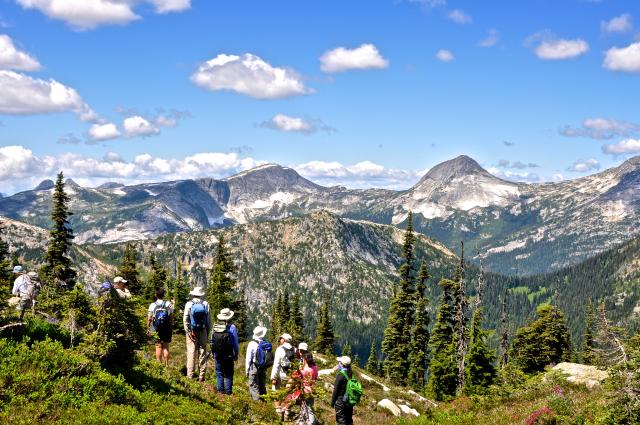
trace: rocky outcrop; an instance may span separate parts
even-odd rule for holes
[[[552,370],[560,372],[566,375],[567,382],[583,385],[590,389],[597,387],[601,384],[601,382],[608,378],[609,376],[608,372],[599,369],[594,366],[564,362],[553,367]]]

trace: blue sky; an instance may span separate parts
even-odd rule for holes
[[[127,183],[205,176],[221,177],[268,161],[290,166],[316,182],[357,187],[409,188],[429,167],[460,154],[468,154],[500,177],[533,182],[573,178],[613,166],[640,152],[640,128],[637,101],[640,97],[640,4],[631,0],[525,0],[516,2],[447,0],[293,1],[142,0],[0,0],[0,192],[10,193],[30,187],[60,170],[85,185],[115,180]]]

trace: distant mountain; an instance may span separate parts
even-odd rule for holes
[[[433,167],[414,187],[402,192],[380,189],[350,190],[341,187],[323,187],[303,178],[293,169],[271,164],[258,167],[221,180],[210,178],[123,186],[111,184],[96,188],[83,188],[73,184],[67,188],[71,196],[72,223],[79,243],[100,243],[152,238],[163,234],[207,229],[304,215],[314,211],[327,210],[341,217],[403,226],[409,211],[414,211],[417,230],[455,248],[462,239],[483,257],[488,270],[510,274],[535,274],[573,264],[626,241],[640,233],[640,157],[632,158],[620,166],[594,175],[558,183],[536,184],[515,183],[494,177],[468,156],[461,156]],[[0,214],[43,227],[48,226],[52,190],[48,183],[30,191],[22,192],[0,200]]]

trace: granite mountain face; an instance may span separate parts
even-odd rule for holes
[[[417,230],[454,248],[463,239],[483,257],[485,266],[492,271],[510,274],[531,274],[559,268],[582,260],[627,240],[640,232],[640,157],[632,158],[619,166],[591,176],[556,183],[532,184],[510,182],[492,175],[468,156],[461,156],[433,167],[414,187],[403,191],[377,189],[351,190],[339,186],[323,187],[303,178],[293,169],[271,164],[258,167],[224,179],[207,178],[126,186],[110,182],[95,188],[83,188],[74,183],[66,186],[71,198],[72,223],[79,243],[110,243],[151,238],[164,234],[207,229],[304,215],[319,210],[327,210],[341,217],[403,226],[409,211],[413,211]],[[44,181],[37,188],[0,199],[0,215],[44,227],[48,226],[52,190],[50,181]]]

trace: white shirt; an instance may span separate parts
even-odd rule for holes
[[[245,373],[248,374],[251,365],[255,356],[255,354],[258,348],[258,341],[254,340],[253,340],[251,341],[250,341],[247,347],[246,353],[245,366]]]
[[[282,360],[286,357],[286,353],[285,349],[293,349],[292,345],[288,342],[286,342],[279,346],[276,350],[274,356],[274,364],[271,373],[271,380],[276,379],[284,380],[288,377],[281,365]]]
[[[164,307],[169,315],[172,315],[174,311],[174,307],[171,301],[157,300],[155,302],[150,304],[148,310],[148,318],[152,319],[154,315],[157,308],[161,307],[163,303],[165,303],[165,307]],[[151,326],[153,330],[153,320]]]
[[[198,298],[194,298],[187,302],[184,309],[183,318],[183,326],[187,335],[190,331],[191,325],[190,319],[191,321],[190,316],[191,308],[194,303],[201,302],[205,307],[207,311],[207,334],[212,327],[211,317],[209,309],[209,305],[207,301],[202,301]]]
[[[15,279],[14,284],[12,291],[13,296],[19,296],[25,294],[26,294],[27,287],[29,283],[29,279],[26,275],[22,274]]]

